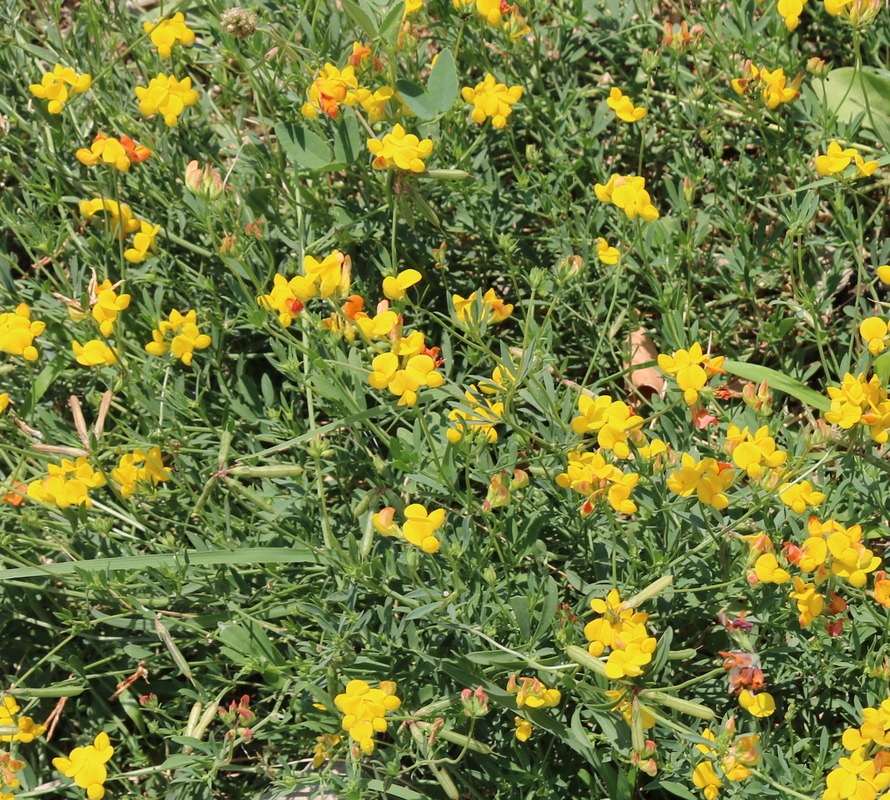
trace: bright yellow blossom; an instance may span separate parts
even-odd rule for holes
[[[747,689],[743,689],[739,695],[739,704],[753,716],[758,717],[770,717],[776,710],[775,702],[771,694],[765,691],[755,694]]]
[[[131,263],[143,263],[149,256],[150,252],[155,251],[155,241],[160,229],[160,225],[152,225],[144,220],[140,222],[140,229],[134,237],[132,246],[124,251],[124,258]]]
[[[106,482],[103,473],[93,470],[84,455],[73,462],[64,458],[59,465],[49,464],[47,477],[33,481],[28,485],[27,496],[39,502],[64,509],[76,505],[83,505],[89,509],[92,503],[87,493],[89,489],[103,486]]]
[[[277,311],[280,324],[284,327],[288,327],[292,324],[293,320],[303,309],[306,302],[317,294],[317,287],[310,279],[304,276],[296,276],[288,280],[284,275],[276,274],[273,279],[273,287],[270,293],[258,297],[257,301],[260,307],[270,310]]]
[[[94,166],[100,163],[112,166],[123,172],[129,171],[131,164],[143,162],[151,156],[151,150],[143,145],[136,145],[129,136],[121,136],[120,138],[110,137],[100,131],[96,135],[90,148],[82,148],[76,151],[75,156],[84,166]]]
[[[112,470],[111,475],[112,480],[119,485],[122,496],[128,498],[135,494],[139,486],[148,486],[154,489],[159,483],[169,480],[172,475],[172,470],[163,464],[163,457],[160,447],[153,447],[147,452],[140,448],[128,453],[123,454],[120,458],[118,467]]]
[[[397,97],[395,92],[390,86],[384,86],[373,92],[365,88],[359,88],[355,93],[355,98],[368,116],[368,121],[373,124],[381,121],[385,119],[387,115],[387,107],[390,101]]]
[[[161,18],[156,24],[148,21],[143,23],[143,31],[149,34],[152,42],[158,50],[159,57],[170,58],[173,46],[177,43],[188,47],[195,41],[195,32],[187,26],[182,12],[178,12],[169,18]]]
[[[623,94],[621,90],[617,87],[613,87],[607,100],[607,104],[610,109],[615,112],[618,119],[627,123],[633,123],[641,120],[647,115],[647,110],[643,107],[635,107],[629,97]]]
[[[712,458],[704,458],[699,462],[690,454],[683,452],[679,468],[670,473],[667,480],[669,490],[683,497],[688,497],[695,493],[701,503],[719,510],[725,509],[730,503],[724,491],[732,484],[736,472],[729,465]]]
[[[117,350],[108,346],[105,342],[97,339],[93,339],[82,345],[76,340],[72,342],[72,349],[78,364],[85,366],[114,366],[117,362]]]
[[[514,673],[507,682],[506,691],[511,694],[516,694],[516,704],[519,709],[526,707],[536,709],[554,707],[558,705],[561,700],[561,694],[559,690],[554,688],[548,688],[537,678],[532,678],[524,676],[518,679]]]
[[[521,742],[526,742],[531,736],[533,731],[533,727],[531,723],[519,716],[514,716],[514,723],[516,727],[515,734],[516,739]]]
[[[420,140],[416,135],[406,133],[404,128],[400,124],[396,124],[391,133],[386,133],[382,139],[372,138],[367,140],[367,147],[375,157],[371,165],[376,169],[398,169],[418,173],[424,172],[426,168],[424,161],[431,153],[433,149],[433,143],[431,139]]]
[[[422,280],[422,276],[420,272],[414,269],[407,269],[398,273],[398,276],[388,276],[384,278],[382,288],[384,295],[389,299],[394,301],[403,299],[406,295],[409,288],[417,284]]]
[[[747,427],[741,430],[733,423],[728,427],[727,438],[727,451],[731,456],[734,464],[746,473],[752,480],[760,480],[764,473],[764,469],[774,469],[784,464],[787,459],[787,453],[777,449],[776,442],[769,434],[768,426],[762,426],[752,435]]]
[[[355,75],[355,68],[351,65],[345,67],[342,71],[330,63],[326,63],[317,76],[310,87],[309,94],[309,101],[302,106],[301,112],[305,117],[314,118],[322,113],[335,120],[339,117],[340,105],[353,106],[359,100],[356,93],[359,88],[357,79]]]
[[[800,75],[789,84],[782,68],[771,71],[755,66],[747,61],[745,71],[747,76],[732,80],[732,89],[739,94],[745,94],[753,88],[757,88],[761,90],[763,102],[771,110],[777,108],[781,104],[790,102],[800,96],[798,89],[800,82]]]
[[[523,88],[517,85],[509,87],[501,83],[497,83],[495,78],[491,73],[487,73],[483,81],[474,88],[464,87],[461,91],[461,97],[474,108],[471,115],[474,122],[479,125],[483,124],[487,119],[491,119],[492,128],[503,129],[507,123],[507,118],[512,112],[512,106],[519,102],[523,94]]]
[[[303,256],[303,270],[305,275],[318,289],[318,293],[323,300],[339,295],[344,295],[348,293],[350,280],[351,260],[337,249],[320,260],[310,255]]]
[[[797,27],[799,23],[803,8],[807,0],[778,0],[777,9],[779,14],[783,17],[788,31],[794,31]]]
[[[190,77],[186,77],[179,81],[172,75],[159,74],[151,80],[148,87],[136,87],[135,92],[139,102],[140,112],[148,118],[160,113],[164,118],[165,124],[169,127],[175,127],[179,116],[186,107],[193,105],[198,101],[198,92],[192,88]]]
[[[476,305],[479,294],[475,291],[465,298],[457,294],[452,294],[452,301],[458,321],[465,325],[476,326],[484,322],[491,324],[498,324],[509,318],[514,309],[514,305],[505,303],[503,299],[497,296],[493,288],[487,290],[481,299],[482,310],[479,318],[476,317]]]
[[[0,703],[0,727],[17,728],[17,733],[0,735],[0,742],[11,742],[15,741],[27,744],[47,731],[44,725],[34,723],[30,717],[24,716],[17,716],[22,709],[11,695],[5,695]]]
[[[59,114],[68,98],[70,93],[74,95],[84,93],[90,89],[92,80],[91,76],[87,73],[78,75],[73,69],[56,64],[52,71],[44,74],[40,84],[33,84],[29,86],[29,90],[36,98],[49,100],[47,109],[50,114]]]
[[[620,253],[617,248],[610,246],[605,238],[599,237],[596,241],[596,245],[597,255],[601,263],[608,266],[617,264],[620,259]]]
[[[775,554],[770,551],[759,556],[755,563],[755,574],[760,582],[781,584],[790,581],[791,577],[790,573],[779,565]]]
[[[820,505],[826,498],[825,494],[816,490],[810,480],[803,480],[796,483],[783,483],[778,487],[779,499],[796,513],[801,514],[805,513],[808,508]]]
[[[46,327],[44,322],[31,320],[31,311],[26,303],[20,303],[13,312],[0,312],[0,352],[22,357],[27,361],[35,361],[38,357],[38,351],[33,343],[35,338],[41,335]]]
[[[128,205],[105,198],[96,198],[92,200],[79,201],[79,211],[81,215],[89,220],[96,219],[101,213],[108,222],[111,233],[122,238],[140,228],[140,221],[134,217],[131,209]]]
[[[675,378],[679,387],[684,393],[684,398],[688,406],[695,405],[698,401],[700,392],[713,375],[726,372],[723,368],[724,357],[705,355],[699,342],[695,342],[688,350],[680,349],[671,355],[659,354],[658,359],[658,367],[667,375]]]
[[[615,511],[624,514],[634,514],[637,510],[637,506],[631,498],[631,493],[639,478],[637,473],[624,473],[618,468],[605,460],[601,452],[574,451],[569,453],[566,471],[556,476],[556,484],[563,488],[569,488],[587,497],[580,510],[583,517],[591,514],[597,501],[604,496]]]
[[[383,733],[388,729],[388,723],[384,715],[399,708],[402,702],[396,694],[397,686],[393,681],[382,681],[379,688],[372,688],[364,680],[350,680],[344,692],[336,696],[334,701],[337,709],[343,714],[342,727],[357,744],[365,754],[371,754],[375,747],[373,737],[374,733]]]
[[[617,205],[631,220],[639,217],[646,221],[653,221],[659,218],[659,212],[651,202],[651,197],[645,189],[645,178],[631,175],[625,176],[613,173],[605,185],[597,183],[594,187],[597,198],[603,203]]]
[[[888,337],[890,334],[890,322],[879,317],[870,317],[863,320],[860,324],[859,331],[871,355],[876,356],[882,352],[886,348]]]
[[[434,388],[441,386],[444,381],[442,374],[436,371],[434,358],[425,354],[416,355],[402,359],[401,363],[398,355],[390,352],[377,355],[373,360],[369,383],[374,389],[387,389],[399,399],[398,404],[412,407],[416,404],[418,391],[423,386]]]
[[[53,758],[53,765],[67,777],[73,778],[77,786],[86,790],[89,800],[102,800],[105,794],[104,784],[107,778],[107,770],[105,765],[114,754],[114,750],[106,733],[102,732],[95,737],[94,743],[87,746],[74,748],[68,757],[59,757]]]
[[[194,351],[205,349],[210,346],[212,340],[209,335],[200,333],[197,323],[196,310],[191,310],[184,317],[178,310],[174,309],[169,314],[167,320],[161,319],[158,324],[158,328],[152,331],[153,341],[145,346],[145,350],[151,355],[161,357],[170,352],[175,358],[179,358],[185,366],[190,366],[192,362]]]
[[[101,332],[106,338],[112,336],[114,324],[120,312],[128,308],[131,300],[131,296],[123,293],[119,295],[115,292],[115,287],[107,280],[95,287],[95,300],[92,304],[91,312],[94,320],[98,323]]]

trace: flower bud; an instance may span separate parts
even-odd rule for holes
[[[222,28],[230,34],[239,39],[245,39],[251,36],[256,31],[257,23],[257,15],[249,10],[238,7],[234,7],[221,12],[220,21]]]
[[[813,56],[808,59],[806,67],[807,71],[816,78],[823,79],[825,78],[830,70],[830,65],[824,60],[816,56]]]
[[[197,160],[192,160],[187,166],[185,172],[185,183],[187,190],[193,194],[210,199],[218,197],[225,189],[219,172],[215,170],[208,164],[200,168]]]
[[[555,274],[556,280],[559,285],[563,285],[582,274],[584,266],[584,261],[579,255],[571,255],[566,257],[559,262],[555,269]]]
[[[461,700],[464,715],[471,718],[481,717],[489,714],[489,699],[482,686],[479,686],[474,690],[467,688],[461,691]]]
[[[513,472],[513,479],[510,484],[509,488],[512,491],[523,489],[529,484],[529,476],[527,472],[521,469],[515,468]]]
[[[483,506],[485,510],[506,506],[510,500],[510,490],[503,482],[503,474],[500,473],[493,476],[490,481],[486,499]]]

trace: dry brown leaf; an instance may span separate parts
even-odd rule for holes
[[[654,342],[643,327],[632,333],[630,337],[630,347],[631,353],[630,364],[624,364],[625,369],[629,369],[628,377],[635,390],[648,399],[655,393],[663,398],[666,388],[666,383],[663,375],[659,369],[653,366],[638,368],[636,366],[657,360],[658,352]]]

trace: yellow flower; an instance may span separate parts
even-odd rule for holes
[[[91,800],[101,800],[105,794],[104,784],[107,778],[107,770],[105,765],[114,754],[114,750],[106,733],[102,732],[95,737],[94,743],[84,747],[75,748],[67,758],[57,757],[53,759],[53,765],[67,777],[73,778],[77,786],[87,790],[87,797]]]
[[[173,75],[168,76],[160,73],[151,80],[148,87],[136,87],[135,92],[139,102],[140,112],[148,118],[160,113],[164,118],[165,124],[169,127],[175,126],[179,116],[186,107],[193,105],[197,102],[199,96],[197,91],[192,88],[190,76],[179,81]]]
[[[784,19],[788,31],[794,31],[797,27],[799,23],[803,8],[807,0],[778,0],[777,8],[778,12]]]
[[[518,741],[525,742],[531,737],[533,731],[533,727],[531,723],[519,716],[514,716],[514,723],[516,727],[515,736]]]
[[[119,170],[125,172],[129,171],[131,164],[141,162],[149,158],[151,154],[150,149],[142,145],[136,145],[129,136],[122,136],[118,139],[100,132],[96,134],[90,149],[82,148],[76,151],[75,156],[84,166],[94,166],[100,163],[113,166]]]
[[[361,316],[357,315],[354,321],[364,337],[371,341],[379,339],[388,339],[397,331],[399,323],[399,315],[392,311],[388,310],[376,314],[373,318],[362,312]],[[420,353],[421,347],[415,354]]]
[[[443,384],[444,378],[435,368],[435,362],[431,356],[424,354],[405,357],[401,363],[397,354],[390,352],[377,355],[373,360],[369,383],[374,389],[387,389],[399,399],[398,404],[413,407],[417,401],[417,393],[422,386],[438,387]]]
[[[52,464],[48,466],[48,477],[29,483],[27,490],[27,496],[41,503],[62,508],[66,508],[76,505],[83,505],[89,509],[92,503],[87,493],[89,489],[103,486],[106,482],[103,473],[93,470],[84,455],[73,462],[64,458],[59,465]]]
[[[376,169],[397,169],[419,173],[426,170],[424,161],[431,153],[433,149],[433,143],[431,139],[419,140],[415,134],[407,134],[401,124],[396,124],[392,132],[387,134],[381,139],[372,138],[367,140],[368,148],[375,157],[371,165]]]
[[[508,693],[516,693],[516,703],[518,708],[526,707],[537,709],[557,706],[562,698],[559,690],[554,688],[548,688],[538,679],[524,676],[518,679],[514,673],[510,678],[506,688]]]
[[[647,110],[642,107],[635,107],[629,97],[624,95],[619,88],[613,87],[607,100],[608,107],[614,111],[619,120],[629,123],[633,123],[641,120],[647,115]]]
[[[419,12],[423,7],[423,0],[404,0],[403,20],[409,15]]]
[[[349,289],[351,264],[348,257],[338,250],[334,251],[320,261],[311,255],[306,255],[303,260],[303,269],[306,276],[311,282],[317,286],[319,295],[325,300],[339,294],[347,294]]]
[[[19,741],[27,745],[46,731],[45,725],[36,724],[30,717],[24,716],[15,717],[21,710],[19,705],[12,696],[6,695],[0,704],[0,726],[18,728],[17,732],[13,734],[7,734],[0,736],[0,741],[5,742]]]
[[[106,338],[112,335],[114,323],[119,313],[129,307],[131,296],[127,294],[117,295],[110,281],[106,280],[95,288],[96,299],[92,306],[91,312],[94,319],[99,325],[100,331]]]
[[[688,350],[680,349],[671,355],[659,354],[658,359],[659,368],[667,375],[675,378],[679,387],[684,393],[684,398],[688,406],[695,405],[698,401],[700,391],[711,377],[717,374],[725,372],[723,368],[724,356],[718,356],[712,357],[704,354],[701,346],[697,341]]]
[[[791,575],[784,569],[780,567],[775,554],[770,551],[759,556],[755,563],[755,573],[758,579],[764,583],[773,583],[780,584],[785,583],[791,580]]]
[[[143,30],[150,35],[150,39],[158,50],[158,54],[163,58],[170,58],[173,47],[177,42],[185,46],[191,45],[195,39],[195,33],[186,25],[183,13],[177,12],[172,18],[161,18],[157,23],[143,22]]]
[[[487,73],[481,83],[477,84],[475,88],[465,87],[461,90],[461,96],[465,101],[473,106],[472,118],[475,123],[480,125],[490,118],[494,129],[503,129],[507,123],[507,118],[512,112],[512,106],[519,102],[523,94],[523,88],[517,85],[508,88],[505,84],[497,83],[492,73]]]
[[[594,188],[597,197],[601,202],[618,206],[629,218],[634,219],[639,216],[646,221],[653,221],[659,218],[659,212],[651,202],[651,197],[645,189],[645,178],[631,175],[625,176],[613,173],[606,185],[597,183]]]
[[[79,213],[90,221],[102,213],[108,222],[111,233],[122,238],[140,228],[140,221],[133,216],[131,208],[123,203],[119,204],[114,200],[103,198],[96,198],[92,200],[79,201]]]
[[[869,24],[876,16],[883,6],[878,0],[824,0],[825,10],[833,16],[842,16],[854,27],[859,27]]]
[[[264,309],[277,311],[279,320],[283,327],[288,327],[292,324],[293,320],[303,309],[306,302],[317,294],[317,287],[310,279],[304,276],[296,276],[288,280],[284,275],[276,274],[273,280],[273,288],[269,294],[257,297],[258,304]]]
[[[434,553],[438,551],[440,544],[439,539],[433,534],[443,525],[445,518],[445,509],[436,509],[431,512],[427,512],[426,508],[420,504],[415,503],[407,506],[404,512],[406,520],[402,527],[402,533],[408,542],[418,547],[426,553]]]
[[[355,96],[356,100],[362,107],[368,116],[368,120],[372,124],[379,122],[386,118],[387,114],[387,107],[390,100],[397,96],[392,87],[384,86],[373,92],[365,88],[361,88],[356,91]]]
[[[93,339],[82,345],[76,340],[72,342],[72,349],[78,363],[84,366],[114,366],[117,362],[117,350],[108,346],[105,342],[97,339]]]
[[[619,513],[631,514],[636,512],[637,506],[629,497],[640,476],[636,473],[624,473],[614,465],[607,462],[601,452],[589,453],[581,451],[574,451],[569,454],[566,472],[556,476],[556,484],[563,488],[569,488],[587,497],[580,510],[582,516],[587,516],[594,510],[595,504],[604,494],[612,508]]]
[[[775,440],[771,437],[767,426],[761,426],[753,436],[747,427],[742,431],[734,424],[730,424],[727,434],[728,445],[727,449],[731,454],[734,464],[746,473],[752,480],[759,480],[762,476],[765,468],[773,469],[782,465],[787,459],[787,453],[777,449]]]
[[[890,285],[890,265],[886,264],[885,265],[881,265],[876,268],[876,274],[878,278],[882,283],[886,285]]]
[[[16,356],[21,356],[27,361],[35,361],[38,357],[38,351],[33,343],[35,338],[41,335],[45,329],[45,323],[31,320],[31,311],[27,304],[21,302],[13,312],[6,312],[0,313],[0,351]]]
[[[499,324],[510,317],[514,309],[514,305],[505,303],[503,299],[497,296],[493,288],[486,291],[481,300],[482,310],[477,320],[475,308],[478,296],[478,291],[474,291],[466,299],[456,293],[451,296],[457,320],[465,325],[477,326],[485,322],[489,324]]]
[[[313,748],[313,754],[312,765],[313,769],[318,769],[330,756],[335,747],[339,744],[342,738],[338,735],[328,734],[322,734],[316,738],[316,744]]]
[[[739,696],[739,704],[753,716],[758,717],[770,717],[776,710],[775,702],[771,694],[765,691],[754,694],[747,689],[743,689]]]
[[[169,480],[172,475],[172,470],[168,467],[164,466],[162,453],[159,447],[153,447],[147,453],[140,448],[128,453],[123,454],[120,458],[118,467],[111,471],[111,479],[119,485],[122,496],[128,498],[135,494],[139,485],[155,487],[161,482]]]
[[[131,263],[141,263],[149,257],[149,253],[155,250],[155,241],[160,229],[160,225],[153,226],[144,220],[140,222],[140,229],[134,237],[132,247],[124,251],[124,258]]]
[[[178,310],[174,309],[170,313],[167,320],[160,320],[157,329],[152,331],[153,341],[145,346],[146,352],[157,357],[162,357],[169,351],[175,358],[179,358],[185,366],[190,366],[192,362],[194,351],[205,349],[210,346],[212,340],[209,335],[200,333],[196,320],[196,310],[191,310],[184,317]],[[168,342],[169,334],[172,334],[172,339]]]
[[[453,5],[456,10],[461,11],[467,6],[473,6],[476,12],[479,16],[487,21],[490,26],[495,27],[501,27],[503,15],[512,11],[515,6],[511,7],[503,0],[452,0]]]
[[[818,174],[822,176],[842,176],[851,163],[855,163],[856,171],[852,178],[871,176],[877,168],[879,162],[873,161],[865,162],[854,147],[850,147],[843,150],[837,141],[831,141],[828,146],[826,154],[817,156],[815,160],[815,167]]]
[[[751,62],[746,62],[745,70],[747,77],[732,80],[732,88],[739,94],[745,94],[751,89],[756,87],[761,89],[763,101],[771,110],[777,108],[779,104],[791,102],[800,95],[798,88],[800,81],[799,75],[789,84],[782,68],[772,71],[754,66]]]
[[[706,800],[716,800],[722,786],[722,782],[718,777],[711,761],[706,760],[699,763],[695,768],[693,772],[693,782],[695,786],[703,791]]]
[[[340,105],[353,106],[357,101],[358,83],[353,65],[346,66],[342,71],[330,63],[326,63],[317,76],[310,87],[309,94],[309,101],[302,106],[301,113],[308,118],[316,118],[320,112],[336,120],[339,116]]]
[[[0,415],[5,411],[9,404],[9,393],[0,393]]]
[[[780,485],[778,491],[780,500],[796,513],[801,514],[805,513],[808,507],[814,507],[820,505],[826,498],[825,494],[816,490],[810,481],[804,480],[797,483],[784,483]]]
[[[448,420],[455,425],[449,427],[446,433],[447,440],[453,444],[460,442],[464,435],[475,433],[486,439],[488,443],[494,443],[498,438],[498,434],[495,428],[503,416],[505,407],[503,402],[492,402],[478,393],[477,387],[473,385],[465,394],[469,407],[461,407],[453,409],[448,416]]]
[[[422,277],[420,272],[414,269],[408,269],[399,272],[397,276],[388,276],[384,278],[382,288],[384,295],[389,299],[394,301],[403,299],[406,295],[407,289],[421,281]]]
[[[890,331],[890,322],[886,321],[879,317],[869,317],[862,321],[859,327],[859,332],[866,344],[871,355],[875,356],[883,352],[886,346],[887,338]]]
[[[806,583],[797,576],[793,580],[794,590],[788,594],[796,602],[799,613],[799,623],[802,628],[806,628],[810,626],[815,618],[822,614],[825,604],[824,597],[816,592],[815,583]]]
[[[681,457],[681,466],[668,475],[667,484],[669,490],[683,497],[690,497],[694,492],[701,503],[719,510],[725,509],[730,504],[725,492],[734,480],[735,474],[730,465],[712,458],[705,458],[698,462],[691,454],[683,453]]]
[[[399,708],[401,701],[396,695],[397,683],[390,681],[382,681],[379,688],[371,688],[364,680],[351,680],[347,685],[344,693],[337,695],[334,700],[336,708],[343,714],[342,728],[349,733],[350,738],[357,742],[365,754],[371,754],[374,749],[373,733],[386,732],[388,725],[384,715]]]
[[[597,255],[600,261],[605,265],[616,265],[620,259],[620,254],[617,248],[610,246],[605,238],[599,237],[596,245]]]
[[[40,84],[31,84],[28,89],[36,98],[49,100],[47,109],[50,114],[59,114],[68,98],[70,93],[74,95],[84,93],[90,89],[92,78],[88,73],[78,75],[73,69],[56,64],[52,72],[44,73]]]

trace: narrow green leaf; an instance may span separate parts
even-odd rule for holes
[[[807,387],[799,381],[773,369],[761,366],[727,359],[723,365],[727,372],[747,380],[758,383],[765,380],[770,388],[780,391],[793,397],[801,402],[811,406],[823,412],[829,411],[830,403],[829,398]]]
[[[361,7],[351,0],[341,0],[342,8],[353,23],[360,27],[369,39],[373,39],[377,37],[378,33],[377,27],[371,18]]]
[[[237,565],[241,568],[254,564],[289,563],[317,563],[319,559],[316,553],[306,547],[297,546],[288,548],[273,548],[263,547],[224,551],[186,551],[176,554],[146,555],[110,558],[103,558],[0,570],[0,584],[10,580],[40,577],[54,577],[74,574],[78,572],[101,573],[124,570],[169,569],[177,570],[187,566]]]

